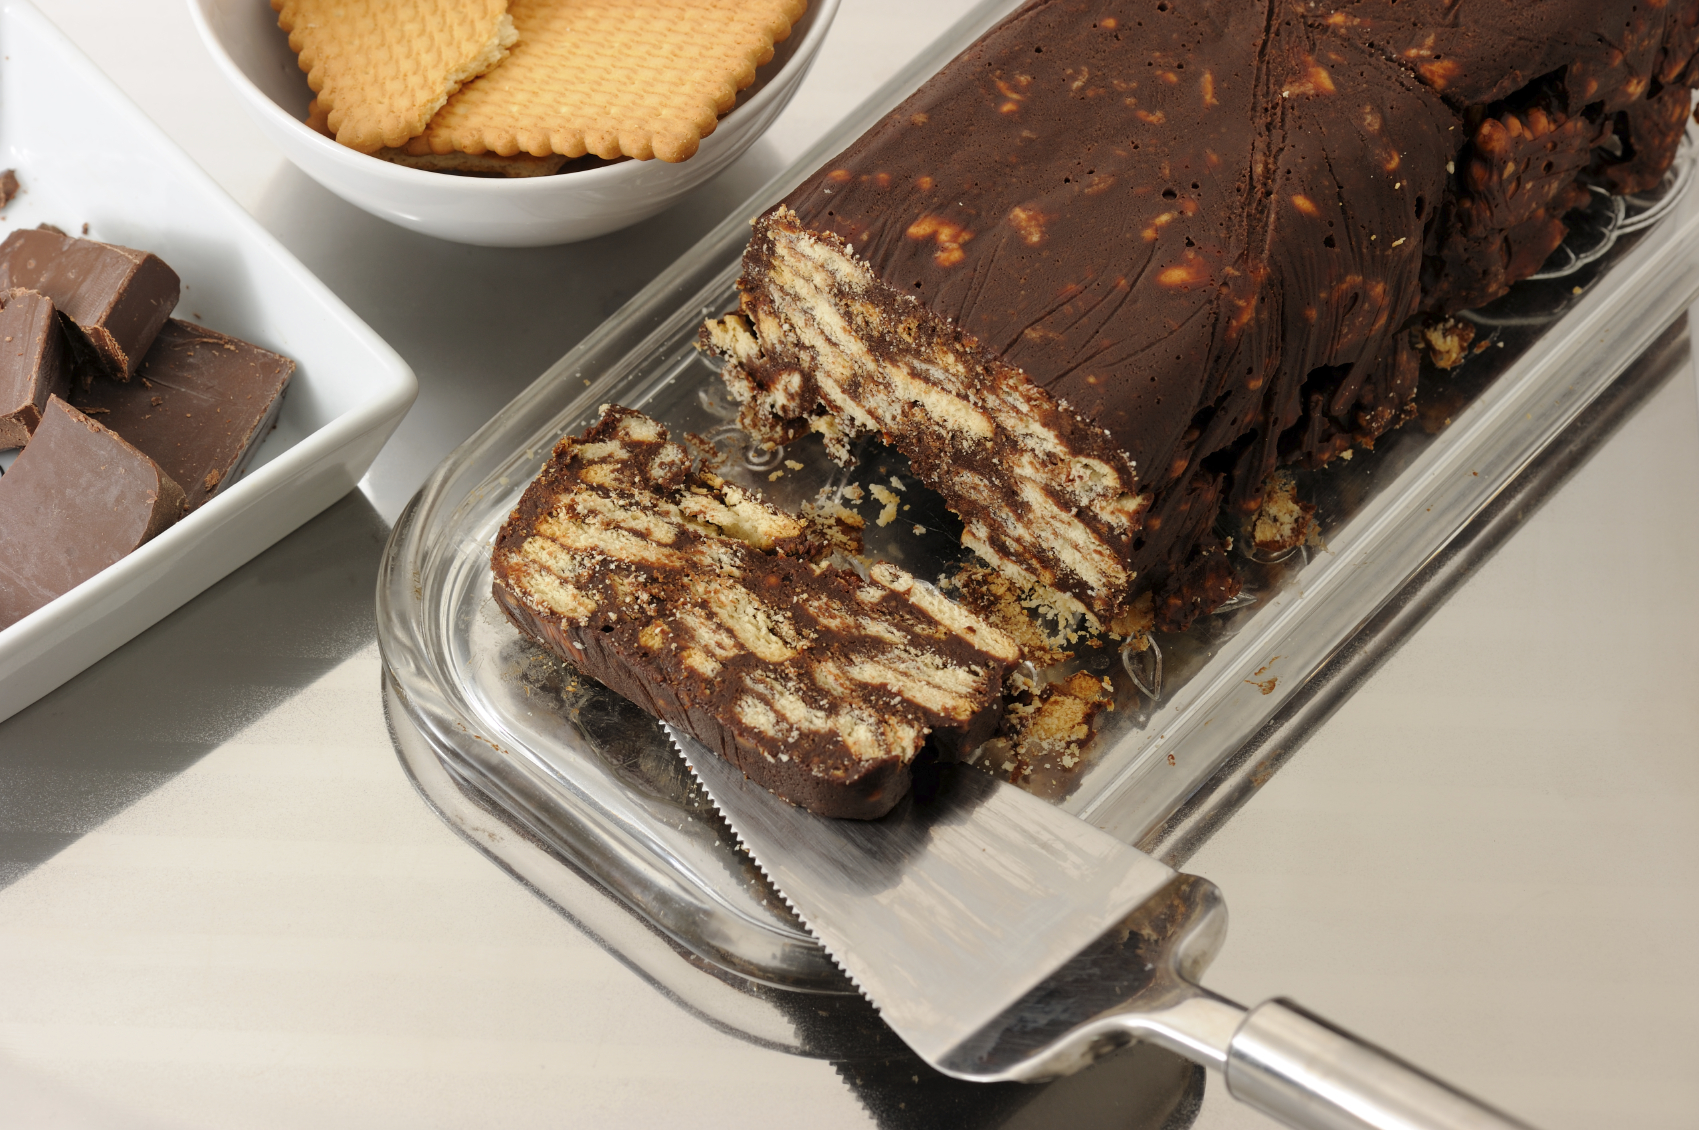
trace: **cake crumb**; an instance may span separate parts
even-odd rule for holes
[[[1287,472],[1276,472],[1265,482],[1263,503],[1253,522],[1252,539],[1257,551],[1266,555],[1284,552],[1304,543],[1311,531],[1315,506],[1299,500],[1295,480]]]
[[[1475,326],[1452,316],[1442,320],[1424,325],[1418,332],[1422,343],[1426,345],[1430,359],[1437,368],[1448,370],[1457,366],[1465,359],[1476,334]]]
[[[1113,683],[1107,678],[1080,671],[1060,682],[1044,686],[1035,694],[1027,693],[1006,706],[1004,720],[998,736],[1006,742],[1014,757],[1002,763],[1010,781],[1041,793],[1056,791],[1074,769],[1087,759],[1086,748],[1093,734],[1093,721],[1112,703]]]
[[[862,537],[866,519],[835,502],[826,499],[802,506],[802,517],[815,540],[851,558],[859,558],[864,550]]]
[[[1149,633],[1154,630],[1154,593],[1148,590],[1117,610],[1109,625],[1111,635],[1134,641],[1135,650],[1142,651],[1147,649]]]
[[[899,511],[900,500],[891,490],[879,484],[870,484],[870,490],[876,500],[882,504],[882,509],[875,523],[881,527],[889,526],[896,518]]]

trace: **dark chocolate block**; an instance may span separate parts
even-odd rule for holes
[[[1323,464],[1408,418],[1420,362],[1409,332],[1422,317],[1488,299],[1539,268],[1590,170],[1622,185],[1654,182],[1667,166],[1694,74],[1699,1],[1563,0],[1459,5],[1453,0],[1083,0],[1035,0],[994,28],[758,222],[745,261],[740,312],[704,329],[750,431],[779,443],[813,430],[841,460],[857,435],[874,434],[906,453],[920,476],[964,519],[967,543],[1017,581],[1054,586],[1102,616],[1147,590],[1184,621],[1237,589],[1216,532],[1238,535],[1280,463]]]
[[[52,300],[32,291],[18,289],[0,297],[0,324],[0,450],[24,446],[36,428],[51,395],[66,397],[69,388],[70,362]]]
[[[912,761],[929,738],[944,757],[966,754],[990,737],[1000,717],[1003,679],[1019,652],[1008,636],[897,568],[877,564],[867,579],[823,562],[806,524],[713,475],[692,473],[690,458],[657,422],[611,406],[584,436],[564,439],[503,528],[492,557],[495,599],[515,626],[662,720],[681,726],[779,796],[825,815],[872,819],[887,812],[908,791]]]
[[[294,364],[289,359],[212,330],[172,319],[160,330],[134,380],[125,383],[101,378],[72,393],[71,401],[155,460],[185,490],[188,509],[194,510],[225,485],[239,477],[261,441],[275,423]]]
[[[0,629],[7,627],[116,562],[175,522],[183,512],[183,492],[151,459],[56,396],[51,398],[35,434],[0,482]]]
[[[175,272],[153,253],[67,236],[54,230],[15,230],[0,245],[0,292],[18,286],[42,292],[54,301],[74,340],[102,371],[121,380],[128,380],[179,300],[179,279]]]

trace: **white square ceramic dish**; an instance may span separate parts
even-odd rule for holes
[[[0,720],[8,717],[138,634],[353,489],[417,394],[416,379],[408,365],[219,187],[26,0],[0,1],[0,168],[15,168],[25,190],[0,213],[0,234],[48,221],[76,234],[86,222],[90,237],[154,251],[175,268],[185,284],[176,314],[289,356],[298,363],[276,430],[267,437],[245,477],[141,549],[0,633]]]

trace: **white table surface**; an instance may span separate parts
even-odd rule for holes
[[[925,1125],[888,1087],[873,1114],[831,1065],[759,1049],[687,1015],[452,834],[423,804],[400,771],[383,724],[368,594],[385,526],[439,458],[967,7],[961,0],[847,0],[815,71],[773,132],[730,172],[657,220],[584,246],[497,252],[434,242],[368,218],[293,170],[252,128],[197,43],[181,0],[43,0],[45,11],[163,127],[416,366],[424,391],[363,489],[161,625],[0,728],[0,1127],[367,1127],[556,1126],[839,1127]],[[1234,921],[1210,985],[1247,1003],[1284,993],[1543,1128],[1699,1125],[1699,586],[1699,409],[1691,380],[1666,387],[1364,686],[1189,866],[1224,889]],[[1096,1124],[1139,1125],[1138,1104],[1103,1067],[1085,1100]],[[1212,1077],[1190,1125],[1209,1130],[1273,1125],[1235,1106]],[[1073,1116],[1037,1101],[1000,1125],[1062,1125]]]

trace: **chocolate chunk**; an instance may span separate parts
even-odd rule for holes
[[[154,462],[109,430],[54,395],[32,439],[0,481],[0,630],[10,625],[126,556],[177,520],[183,512],[183,492]]]
[[[0,207],[6,206],[16,196],[20,189],[20,184],[14,169],[7,169],[0,173]]]
[[[52,298],[74,341],[104,373],[124,381],[130,378],[179,299],[179,279],[174,270],[150,253],[39,229],[15,231],[0,243],[0,292],[18,286],[36,290]]]
[[[827,547],[810,544],[809,525],[712,474],[692,474],[689,457],[655,421],[625,409],[609,408],[595,428],[562,441],[499,534],[492,561],[495,600],[516,626],[632,702],[689,732],[776,794],[824,815],[871,819],[885,813],[908,791],[912,762],[929,738],[942,756],[962,756],[989,739],[1000,717],[1002,680],[1019,653],[1007,635],[897,568],[875,564],[867,579],[816,560]]]
[[[52,301],[36,292],[18,289],[0,299],[5,304],[0,310],[0,450],[25,446],[38,424],[50,395],[67,396],[69,381],[69,360]]]
[[[215,331],[172,318],[162,327],[135,378],[127,383],[99,378],[70,397],[83,412],[100,415],[102,423],[156,461],[184,489],[190,511],[242,475],[261,441],[274,425],[295,364],[289,359]]]

